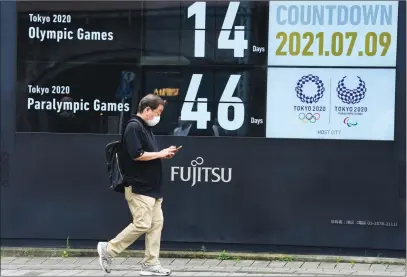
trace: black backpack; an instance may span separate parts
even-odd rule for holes
[[[125,182],[124,173],[122,169],[122,162],[120,157],[121,153],[121,150],[124,134],[128,124],[131,122],[139,122],[135,119],[130,119],[125,127],[122,132],[120,141],[115,141],[108,143],[105,147],[105,153],[108,169],[110,187],[114,192],[124,193]]]

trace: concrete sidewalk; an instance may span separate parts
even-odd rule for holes
[[[406,265],[398,265],[360,263],[304,262],[294,261],[290,262],[278,261],[233,260],[201,259],[186,259],[162,258],[161,261],[163,265],[173,270],[173,276],[262,276],[285,275],[295,276],[304,275],[310,276],[321,275],[357,275],[364,276],[368,275],[387,276],[406,276]],[[21,276],[25,275],[50,276],[99,276],[104,274],[100,268],[98,258],[94,257],[83,257],[55,258],[37,257],[33,258],[25,257],[1,257],[1,276]],[[105,275],[118,276],[139,276],[141,258],[115,258],[113,264],[113,268],[111,274]]]
[[[270,261],[291,261],[300,262],[349,263],[383,264],[394,265],[406,265],[406,258],[392,258],[377,256],[379,257],[363,256],[350,256],[344,255],[340,256],[332,255],[298,254],[266,253],[235,252],[189,251],[176,251],[160,250],[160,258],[189,259],[200,259],[241,260]],[[85,249],[77,248],[39,248],[1,247],[1,256],[6,257],[69,257],[73,258],[86,257],[97,257],[98,255],[96,248]],[[118,257],[135,258],[143,257],[145,253],[144,250],[125,250]]]

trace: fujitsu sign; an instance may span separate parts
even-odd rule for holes
[[[171,181],[174,182],[178,180],[185,182],[191,182],[193,186],[199,183],[218,183],[220,182],[225,183],[229,183],[232,179],[232,168],[216,167],[203,166],[204,160],[202,157],[197,157],[196,159],[191,161],[191,166],[186,167],[174,166],[171,167]]]

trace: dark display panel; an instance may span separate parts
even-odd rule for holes
[[[166,59],[176,64],[201,65],[220,64],[241,65],[239,64],[266,65],[266,52],[268,21],[268,2],[246,1],[237,2],[217,1],[200,2],[190,1],[170,1],[166,2],[154,1],[146,1],[143,6],[144,32],[144,63],[150,64],[160,57],[164,60]],[[155,60],[149,62],[154,56]]]
[[[218,68],[214,69],[183,67],[156,67],[144,71],[143,84],[143,91],[160,95],[168,102],[161,121],[157,126],[155,132],[162,135],[195,136],[264,136],[264,125],[262,120],[265,108],[265,99],[263,93],[258,93],[265,90],[266,83],[265,78],[266,71],[261,68]]]
[[[93,3],[72,1],[57,3],[31,2],[27,4],[19,3],[18,25],[19,95],[18,107],[26,107],[26,89],[32,85],[55,81],[56,71],[70,82],[76,82],[69,77],[70,71],[58,72],[74,66],[78,71],[92,69],[81,74],[86,77],[76,89],[78,99],[86,99],[90,93],[79,95],[86,88],[116,83],[116,88],[110,87],[108,92],[94,92],[92,101],[98,98],[98,93],[110,95],[108,105],[113,106],[130,99],[134,107],[145,94],[153,92],[169,99],[164,118],[156,129],[157,134],[189,136],[226,136],[313,139],[394,140],[394,126],[386,123],[395,121],[394,115],[398,17],[398,3],[393,1],[352,4],[337,1],[333,2],[331,13],[326,5],[316,2],[300,5],[294,1],[243,1],[239,2],[217,1],[154,1]],[[78,133],[111,133],[121,126],[132,110],[126,109],[108,120],[113,127],[79,128]],[[95,126],[105,126],[106,119],[94,117],[88,108],[77,110]],[[358,11],[369,9],[377,11],[376,15],[370,14],[364,15],[364,20],[354,21],[361,13],[347,20],[342,18],[342,13],[349,15],[353,9]],[[63,132],[59,129],[39,127],[29,128],[21,124],[16,127],[20,131]],[[101,73],[100,65],[114,64],[117,72],[113,74]],[[41,106],[23,120],[30,122],[44,112]],[[382,90],[390,93],[385,102],[380,97]],[[388,49],[382,52],[370,49],[378,45]],[[104,78],[95,78],[92,84],[94,71]],[[379,65],[387,68],[382,70],[369,67]],[[355,57],[350,48],[360,53]],[[318,43],[312,44],[314,34]],[[367,111],[368,106],[369,112],[364,113],[348,111]],[[322,51],[325,55],[313,55]],[[38,64],[49,63],[46,67]],[[61,83],[54,86],[67,86]]]
[[[96,55],[102,54],[115,57],[116,52],[131,51],[133,58],[138,58],[138,63],[159,65],[164,64],[249,64],[266,65],[267,26],[268,19],[267,9],[268,3],[258,2],[187,2],[169,1],[135,2],[131,4],[117,2],[117,4],[97,2],[90,8],[88,3],[46,2],[47,3],[33,2],[29,5],[22,3],[18,17],[18,41],[19,61],[97,61],[103,58]]]
[[[95,2],[93,4],[72,1],[68,2],[19,2],[18,27],[18,102],[17,131],[22,132],[105,133],[117,133],[142,96],[148,93],[156,93],[169,101],[162,120],[156,128],[156,134],[190,136],[265,136],[266,57],[268,3],[247,1],[239,2],[150,1],[141,2]],[[96,105],[101,98],[108,108],[101,110]]]
[[[142,23],[141,2],[133,2],[132,6],[122,9],[119,1],[117,6],[98,8],[99,2],[94,2],[94,7],[84,6],[84,10],[80,10],[81,3],[51,3],[47,5],[47,2],[41,3],[38,8],[43,9],[38,11],[20,11],[18,15],[18,57],[19,61],[41,62],[45,61],[60,62],[99,62],[104,60],[115,59],[124,55],[139,62],[141,54],[141,29]],[[34,1],[30,6],[37,6]],[[24,2],[18,4],[24,6]]]
[[[135,79],[137,75],[137,68],[131,65],[119,64],[64,63],[53,67],[51,63],[18,63],[18,69],[22,76],[25,69],[44,69],[45,73],[38,79],[20,87],[17,96],[18,102],[17,115],[18,131],[31,132],[83,133],[106,133],[115,134],[119,132],[120,123],[129,118],[132,107],[132,96],[135,89]],[[47,72],[46,68],[50,68]]]

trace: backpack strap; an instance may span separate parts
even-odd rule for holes
[[[131,118],[127,123],[125,127],[122,132],[120,142],[120,149],[123,143],[124,135],[124,134],[126,130],[128,125],[133,122],[135,122],[140,125],[141,128],[143,133],[145,134],[145,127],[140,123],[138,119],[134,118]]]

